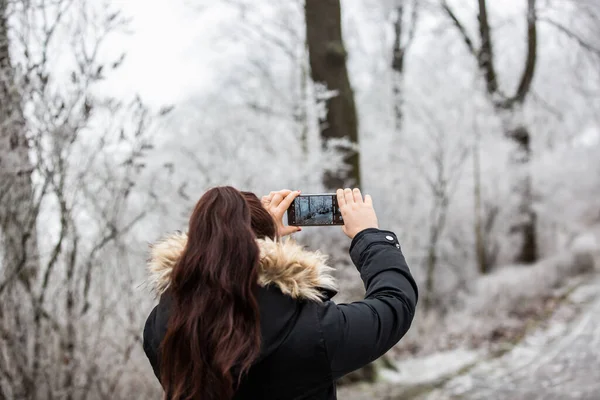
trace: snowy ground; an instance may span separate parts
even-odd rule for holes
[[[385,382],[369,387],[341,388],[338,395],[340,399],[353,400],[382,399],[393,400],[408,399],[431,400],[470,400],[487,399],[532,400],[541,399],[548,400],[571,399],[600,400],[600,277],[595,277],[581,286],[570,295],[567,301],[544,326],[531,334],[519,344],[498,359],[479,352],[460,350],[436,355],[420,360],[409,360],[399,365],[399,373],[383,375]]]
[[[582,287],[571,296],[571,301],[585,305],[582,313],[570,323],[562,323],[562,315],[556,315],[552,320],[549,328],[534,334],[510,352],[497,359],[479,364],[466,374],[452,379],[439,389],[420,398],[430,400],[463,399],[507,399],[516,400],[535,399],[560,400],[575,399],[596,400],[600,399],[600,280],[595,280]]]

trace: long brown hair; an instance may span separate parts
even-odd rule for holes
[[[232,398],[241,379],[249,369],[260,353],[260,320],[256,294],[258,275],[259,250],[256,237],[276,237],[276,229],[273,219],[253,193],[241,192],[231,187],[220,187],[209,190],[198,202],[189,221],[187,245],[172,272],[171,293],[173,299],[168,329],[161,346],[161,381],[167,398],[171,400],[224,400]]]

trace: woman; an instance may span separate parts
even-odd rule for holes
[[[208,191],[198,202],[190,219],[188,233],[171,236],[152,247],[149,267],[161,301],[149,316],[144,329],[144,349],[168,399],[230,400],[336,399],[335,380],[375,360],[396,344],[408,330],[413,318],[418,295],[416,286],[394,233],[380,230],[370,196],[363,197],[358,189],[337,190],[338,203],[345,223],[343,230],[352,241],[350,248],[351,259],[359,270],[366,289],[365,300],[339,306],[329,299],[337,292],[323,254],[305,251],[292,241],[282,241],[278,238],[295,232],[298,228],[283,225],[282,217],[299,192],[283,191],[272,193],[261,201],[250,193],[242,193],[231,187],[219,187]]]

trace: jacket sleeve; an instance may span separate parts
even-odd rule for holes
[[[146,321],[144,328],[143,335],[143,348],[146,355],[153,369],[155,375],[160,381],[160,373],[158,367],[158,356],[156,350],[158,347],[155,342],[154,325],[157,313],[158,306],[154,307]]]
[[[412,322],[418,297],[418,289],[408,267],[395,234],[391,232],[374,229],[368,229],[361,232],[353,239],[350,249],[351,259],[358,269],[366,289],[366,294],[364,300],[346,304],[336,304],[332,301],[326,302],[320,310],[320,320],[333,378],[337,379],[350,372],[368,364],[383,355],[405,335]]]

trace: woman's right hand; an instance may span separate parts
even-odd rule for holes
[[[264,208],[271,214],[275,221],[277,228],[279,237],[283,237],[303,230],[299,227],[295,226],[286,226],[283,222],[283,217],[289,207],[296,197],[300,195],[301,191],[281,190],[276,192],[272,192],[268,195],[262,197],[261,202]]]
[[[370,195],[366,195],[364,199],[358,187],[353,190],[348,189],[337,189],[337,195],[338,205],[340,209],[344,223],[343,230],[346,235],[352,239],[360,232],[369,228],[378,228],[377,216],[373,207],[372,200]]]

